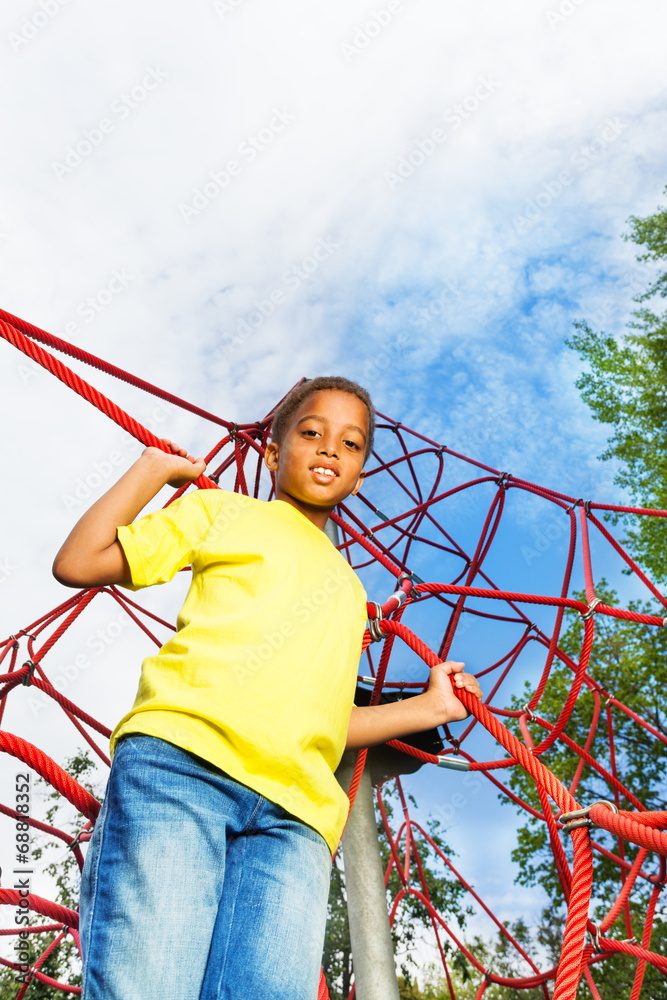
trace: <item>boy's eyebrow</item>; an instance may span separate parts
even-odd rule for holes
[[[308,414],[301,418],[297,423],[297,427],[301,425],[304,421],[311,420],[315,420],[321,423],[325,423],[326,421],[324,417],[316,414]],[[344,429],[347,430],[354,430],[360,433],[364,440],[366,440],[367,436],[363,429],[354,424],[347,424]]]

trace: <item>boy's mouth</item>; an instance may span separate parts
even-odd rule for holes
[[[338,474],[334,468],[322,465],[319,465],[311,468],[311,472],[318,481],[325,483],[333,482],[335,478],[337,478]]]

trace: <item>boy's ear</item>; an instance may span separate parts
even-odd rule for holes
[[[264,459],[264,463],[269,470],[273,472],[277,470],[278,466],[278,459],[279,451],[278,444],[274,442],[269,442],[265,448]]]
[[[363,484],[363,481],[365,477],[365,470],[362,470],[359,474],[359,476],[356,484],[350,495],[356,496],[360,490]]]

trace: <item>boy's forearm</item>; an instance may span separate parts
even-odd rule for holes
[[[434,665],[430,671],[428,689],[422,694],[399,701],[375,706],[353,708],[348,729],[346,749],[359,749],[375,745],[413,733],[428,730],[446,723],[463,720],[468,715],[467,710],[455,691],[466,691],[481,701],[482,693],[475,677],[463,671],[464,663],[459,661],[446,661]]]
[[[131,467],[78,521],[56,556],[53,569],[55,577],[67,585],[78,586],[100,585],[106,582],[130,582],[126,563],[116,534],[118,526],[130,524],[151,499],[155,497],[168,481],[169,473],[159,456],[143,454]]]
[[[376,745],[417,732],[432,728],[436,723],[423,696],[417,696],[400,701],[373,706],[353,708],[348,729],[346,749],[359,749]]]

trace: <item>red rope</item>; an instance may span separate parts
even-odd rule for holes
[[[400,595],[386,599],[374,629],[383,639],[376,669],[370,632],[365,633],[363,648],[374,683],[370,704],[379,703],[396,643],[418,656],[428,669],[443,660],[471,621],[521,629],[521,637],[478,676],[490,676],[483,705],[464,692],[458,695],[471,714],[471,722],[453,744],[458,760],[545,826],[569,907],[559,969],[542,972],[447,858],[440,858],[531,969],[531,976],[502,978],[485,969],[434,909],[414,836],[417,829],[438,857],[442,855],[434,841],[410,819],[407,800],[399,786],[404,817],[398,834],[393,836],[380,798],[380,809],[390,845],[389,869],[397,872],[402,886],[391,909],[394,918],[403,900],[415,896],[426,906],[451,989],[440,933],[445,933],[484,977],[476,994],[481,998],[491,982],[521,990],[539,986],[547,999],[547,983],[555,978],[554,1000],[574,1000],[582,974],[596,995],[589,967],[617,952],[639,960],[630,1000],[638,1000],[646,962],[667,971],[667,960],[650,951],[651,930],[659,893],[666,880],[667,812],[648,811],[619,777],[614,744],[614,711],[663,744],[667,735],[605,690],[588,672],[598,614],[652,628],[665,626],[665,617],[606,605],[596,599],[590,532],[622,556],[628,570],[665,607],[667,601],[591,510],[664,518],[666,512],[588,503],[511,476],[438,444],[379,414],[378,430],[395,439],[394,456],[368,472],[370,490],[377,475],[403,495],[405,510],[387,517],[367,499],[341,507],[332,516],[342,531],[341,551],[354,567],[380,566],[393,578],[424,562],[424,553],[454,566],[447,582],[404,578]],[[211,449],[209,461],[218,456],[215,477],[234,469],[236,491],[259,495],[262,453],[271,420],[238,426],[158,388],[0,310],[0,335],[148,446],[164,447],[154,434],[33,341],[38,341],[226,428],[229,433]],[[509,490],[520,490],[550,504],[568,516],[567,556],[557,596],[506,590],[493,583],[487,566],[507,507]],[[9,695],[27,682],[54,699],[102,759],[107,759],[85,727],[107,737],[111,730],[53,688],[41,664],[99,593],[110,593],[153,642],[160,643],[142,617],[172,627],[111,587],[79,592],[0,645],[2,713]],[[35,769],[92,822],[100,804],[37,747],[18,736],[1,732],[0,748]],[[618,808],[624,799],[636,812],[594,804],[589,810],[593,831],[616,839],[618,854],[593,841],[586,827],[571,830],[572,866],[561,841],[563,824],[555,815],[580,809],[574,797],[586,772],[607,784]],[[467,492],[491,489],[479,538],[469,554],[442,525],[439,506]],[[620,887],[597,931],[597,952],[584,943],[593,884],[593,851],[613,862],[619,871]],[[525,710],[518,712],[493,703],[528,649],[543,649],[547,657]],[[640,944],[603,937],[624,913],[629,928],[629,907],[638,878],[653,883]],[[556,722],[540,719],[535,713],[549,685],[555,661],[571,670],[571,679]],[[436,641],[428,646],[401,618],[425,602],[448,622]],[[519,765],[535,782],[540,809],[534,808],[499,781],[492,772]],[[509,756],[499,760],[476,760],[460,746],[476,727],[483,727]],[[558,646],[565,611],[578,612],[584,620],[584,641],[576,662]],[[557,743],[579,757],[569,791],[542,762]],[[582,747],[565,730],[583,690],[593,693],[594,712]],[[31,895],[30,907],[66,926],[76,926],[77,913]],[[610,766],[591,755],[604,702]],[[577,551],[586,586],[586,603],[568,597]],[[453,759],[451,749],[438,757],[394,740],[391,746],[432,765]],[[534,624],[528,616],[532,606],[553,609],[554,628]],[[475,479],[455,484],[449,471],[458,463],[473,467]],[[367,754],[360,752],[349,792],[353,802]],[[72,837],[30,817],[29,825],[71,843]],[[48,979],[35,968],[35,977],[59,990],[79,991]],[[392,674],[391,687],[423,689],[424,682],[397,682]],[[368,509],[379,522],[371,531],[359,514]],[[17,905],[17,894],[2,888],[0,902]],[[543,741],[534,746],[530,728],[533,724],[545,731]],[[626,843],[641,848],[631,864],[625,857]],[[213,489],[217,484],[203,475],[194,485]],[[322,976],[317,1000],[326,1000],[329,994]],[[521,740],[500,719],[515,720]],[[19,646],[27,641],[28,661],[19,659]],[[651,857],[659,859],[659,874],[651,873]],[[423,471],[429,461],[434,469],[430,481]],[[19,813],[3,806],[0,811],[17,819]],[[369,618],[377,617],[375,607],[369,604]]]
[[[152,446],[167,451],[169,450],[154,433],[146,428],[57,359],[32,342],[18,330],[0,319],[0,335],[59,379],[110,418],[117,424],[146,446]],[[208,477],[201,475],[194,484],[201,488],[217,488],[217,484],[213,483]]]

